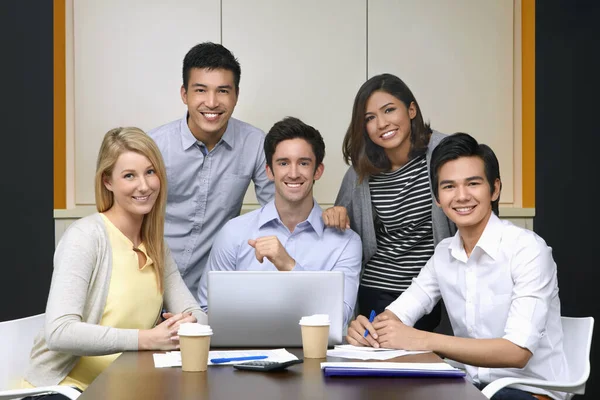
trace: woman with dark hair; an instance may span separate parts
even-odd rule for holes
[[[358,313],[368,316],[373,309],[378,315],[407,288],[433,254],[435,245],[441,240],[454,234],[456,229],[433,200],[428,173],[431,153],[445,135],[432,130],[424,120],[418,103],[408,86],[399,78],[388,73],[372,77],[361,86],[355,98],[351,121],[343,142],[343,153],[346,163],[351,165],[344,178],[334,206],[325,211],[323,217],[326,225],[343,229],[350,227],[360,235],[363,243],[363,267],[358,296]],[[430,314],[423,317],[415,326],[419,329],[432,331],[439,323],[441,316],[441,307],[439,303]]]

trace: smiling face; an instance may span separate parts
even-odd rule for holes
[[[128,151],[121,154],[118,158],[114,166],[111,176],[104,179],[104,186],[113,193],[114,200],[112,208],[113,212],[131,217],[142,218],[151,211],[155,203],[161,187],[160,180],[156,174],[153,166],[147,157],[135,152]]]
[[[491,194],[490,185],[485,174],[483,159],[476,156],[470,157],[463,157],[444,163],[438,170],[438,198],[437,203],[443,210],[450,220],[454,222],[459,230],[463,232],[470,230],[482,233],[492,212],[492,202],[499,198],[500,192],[500,182],[498,178],[494,184],[494,192]]]
[[[236,106],[237,98],[233,72],[225,69],[207,69],[191,68],[189,75],[188,88],[181,87],[181,98],[188,108],[188,125],[191,131],[196,138],[211,147],[218,142],[226,130],[228,122]]]
[[[367,99],[365,114],[365,124],[368,135],[372,142],[383,148],[386,153],[402,151],[407,154],[410,150],[411,121],[416,115],[416,106],[412,102],[407,109],[403,102],[394,96],[384,91],[376,91]]]
[[[276,191],[275,198],[277,204],[300,205],[304,203],[312,205],[312,195],[313,181],[318,180],[322,175],[324,168],[324,164],[316,165],[316,158],[311,145],[304,139],[296,138],[281,141],[276,147],[272,159],[272,169],[267,165],[267,174],[270,180],[274,181]]]

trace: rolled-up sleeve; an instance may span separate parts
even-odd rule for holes
[[[334,271],[342,271],[344,274],[344,302],[345,310],[344,317],[345,325],[349,323],[353,315],[354,310],[354,306],[356,302],[362,261],[362,244],[359,236],[353,231],[352,235],[340,257],[333,268]]]
[[[165,273],[164,280],[165,284],[164,291],[164,302],[167,310],[174,313],[184,313],[191,312],[200,324],[207,324],[207,315],[201,309],[182,279],[176,264],[173,259],[167,243],[165,241]]]
[[[440,292],[437,278],[434,267],[434,256],[425,265],[406,291],[400,295],[398,299],[391,303],[386,309],[392,312],[406,325],[412,326],[424,315],[430,313],[440,298]]]
[[[261,206],[263,206],[269,202],[274,198],[274,190],[275,190],[273,182],[269,180],[266,171],[266,163],[265,154],[263,150],[264,138],[263,136],[259,142],[253,175],[252,178],[255,188],[256,197]]]
[[[547,322],[549,306],[557,288],[556,265],[552,257],[551,248],[540,242],[541,239],[531,237],[529,240],[520,243],[521,247],[514,257],[511,263],[511,272],[514,283],[510,307],[503,338],[529,350],[534,353],[538,346],[541,338],[546,334],[545,329]]]
[[[208,275],[209,271],[231,271],[236,270],[237,250],[238,245],[233,232],[231,223],[227,223],[216,236],[211,249],[205,271],[202,275],[198,289],[198,293],[199,305],[204,312],[208,312]]]

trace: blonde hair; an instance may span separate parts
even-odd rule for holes
[[[101,145],[97,160],[95,180],[95,193],[96,205],[98,212],[105,212],[113,206],[114,196],[112,192],[105,187],[104,181],[112,176],[113,169],[120,155],[129,151],[145,156],[151,163],[161,183],[161,187],[152,210],[144,216],[141,231],[141,236],[149,256],[153,260],[156,273],[159,292],[163,293],[163,284],[165,257],[164,234],[164,226],[167,189],[166,169],[159,149],[154,141],[144,132],[140,129],[135,127],[119,127],[111,130],[106,133]]]

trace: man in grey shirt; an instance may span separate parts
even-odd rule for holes
[[[274,188],[272,182],[267,179],[263,149],[264,131],[231,117],[239,96],[240,65],[231,52],[220,44],[205,42],[194,46],[186,55],[183,62],[183,84],[181,88],[181,97],[188,110],[183,118],[151,130],[149,134],[156,142],[162,153],[166,165],[168,193],[165,228],[165,236],[182,276],[190,291],[196,296],[199,282],[204,271],[214,236],[226,222],[240,213],[244,196],[251,179],[254,183],[257,198],[262,206],[274,198]]]

